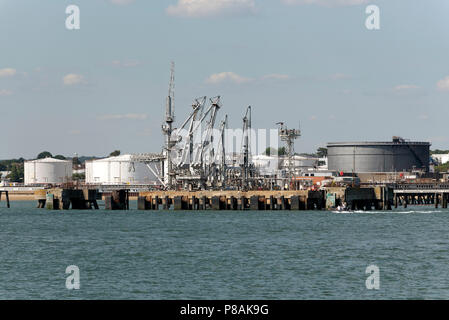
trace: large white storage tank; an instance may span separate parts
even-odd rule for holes
[[[154,185],[158,184],[158,180],[145,163],[132,161],[132,155],[123,155],[119,156],[96,160],[86,161],[86,184],[109,185]]]
[[[279,157],[274,156],[260,155],[256,155],[251,157],[251,160],[255,167],[259,170],[260,174],[265,175],[275,175],[279,168]]]
[[[72,166],[72,160],[62,160],[51,158],[45,158],[36,160],[26,161],[24,165],[24,181],[25,185],[42,184],[60,184],[70,182],[72,179],[72,175],[73,171]]]

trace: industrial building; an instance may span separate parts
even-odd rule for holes
[[[113,157],[97,160],[86,161],[85,174],[86,184],[105,185],[154,185],[159,184],[155,174],[151,171],[158,170],[157,166],[153,169],[143,162],[136,161],[134,155],[120,155],[122,156]]]
[[[392,142],[348,142],[328,143],[328,166],[329,170],[347,172],[363,173],[386,172],[397,172],[417,170],[427,172],[429,171],[430,149],[430,142],[416,142],[408,141],[399,137],[393,137]]]
[[[256,155],[251,157],[251,161],[256,169],[259,171],[260,175],[265,176],[280,174],[280,169],[285,171],[289,169],[289,165],[290,163],[288,157],[284,156],[274,156],[260,155]],[[294,155],[291,160],[291,164],[296,175],[301,172],[306,172],[310,169],[316,168],[318,164],[319,159],[317,158]]]
[[[60,184],[70,182],[72,179],[72,160],[62,160],[51,158],[42,159],[27,161],[24,164],[24,185],[49,184]]]

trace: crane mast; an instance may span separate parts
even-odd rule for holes
[[[164,152],[166,159],[164,178],[166,186],[169,190],[173,188],[173,166],[171,156],[172,146],[173,148],[174,144],[171,139],[173,128],[172,128],[175,116],[174,115],[174,108],[175,98],[174,94],[175,82],[175,65],[172,61],[170,75],[169,88],[167,97],[166,101],[165,124],[163,124],[162,129],[163,133],[165,137],[165,143]]]

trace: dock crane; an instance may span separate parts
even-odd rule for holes
[[[172,126],[175,119],[174,113],[175,103],[175,66],[174,62],[171,62],[171,70],[170,75],[169,88],[167,97],[166,101],[165,124],[162,125],[162,132],[165,137],[165,141],[164,152],[166,158],[165,163],[164,181],[165,185],[168,189],[172,189],[173,185],[173,174],[171,156],[172,147],[176,144],[172,139]]]
[[[250,142],[251,136],[250,138],[251,132],[251,106],[248,106],[245,114],[243,118],[243,134],[242,139],[243,141],[242,146],[242,150],[243,160],[241,164],[242,168],[242,188],[246,191],[249,187],[249,183],[248,179],[250,174]]]

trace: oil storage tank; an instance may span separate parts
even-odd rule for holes
[[[51,158],[42,159],[27,161],[24,164],[24,181],[25,185],[44,184],[60,184],[70,182],[72,179],[72,172],[73,172],[71,160],[62,160]]]
[[[363,173],[384,172],[393,172],[408,171],[416,169],[429,172],[430,148],[430,142],[412,142],[399,137],[393,137],[392,142],[342,142],[328,143],[328,164],[329,170],[337,171]]]
[[[107,185],[152,185],[157,184],[157,178],[153,172],[149,169],[145,163],[133,161],[132,155],[123,155],[119,156],[96,160],[86,161],[86,184]]]

